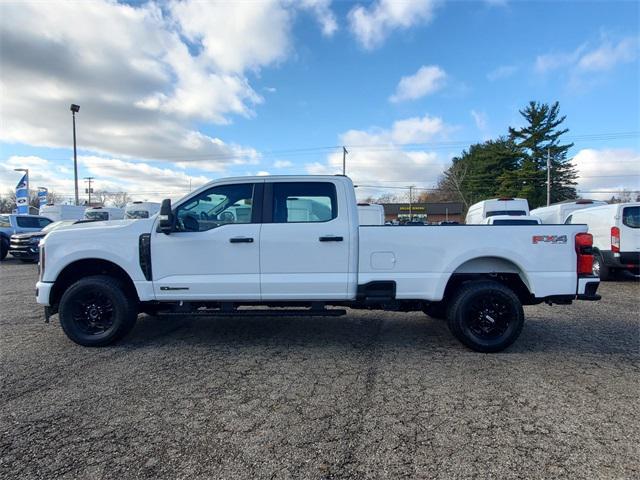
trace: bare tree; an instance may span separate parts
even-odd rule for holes
[[[110,201],[113,206],[117,208],[124,208],[127,204],[131,202],[131,198],[127,192],[117,192],[110,195]]]
[[[444,172],[438,183],[437,189],[434,193],[434,197],[438,198],[441,201],[461,200],[465,204],[465,209],[469,207],[469,203],[470,199],[465,197],[462,186],[467,174],[468,166],[462,162],[454,162],[449,169]]]

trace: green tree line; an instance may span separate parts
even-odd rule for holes
[[[550,156],[551,174],[551,203],[577,198],[576,186],[577,170],[566,155],[574,143],[563,143],[561,137],[569,131],[561,126],[567,117],[560,115],[559,103],[548,104],[531,101],[520,113],[524,120],[524,126],[520,128],[509,127],[507,134],[498,138],[473,145],[459,156],[453,158],[451,166],[444,172],[438,183],[438,198],[450,200],[461,200],[467,208],[472,204],[485,199],[505,196],[526,198],[532,209],[546,204],[547,186],[547,156]]]

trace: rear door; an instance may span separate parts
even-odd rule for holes
[[[265,203],[260,242],[261,290],[263,300],[339,300],[348,298],[350,235],[349,215],[345,208],[339,208],[340,184],[328,181],[267,182],[265,184]]]
[[[632,205],[628,206],[621,206],[620,239],[620,251],[625,252],[636,253],[640,252],[640,205]]]

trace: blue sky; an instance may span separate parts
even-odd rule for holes
[[[579,187],[587,197],[602,197],[621,189],[640,190],[639,3],[631,2],[412,1],[334,2],[327,0],[283,1],[260,0],[251,2],[176,2],[120,4],[98,1],[77,5],[34,2],[8,2],[1,5],[0,40],[3,84],[0,138],[0,192],[4,194],[20,178],[13,168],[28,167],[32,173],[32,186],[43,185],[65,196],[73,192],[70,103],[79,103],[78,136],[81,176],[96,176],[95,189],[126,190],[137,199],[175,198],[208,180],[222,176],[257,174],[338,173],[342,155],[331,146],[348,146],[348,172],[356,182],[380,186],[358,191],[362,195],[382,194],[386,187],[413,184],[431,188],[452,157],[474,142],[493,138],[520,124],[519,110],[530,100],[559,102],[575,146],[571,153],[581,175]]]

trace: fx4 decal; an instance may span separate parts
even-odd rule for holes
[[[534,235],[532,238],[532,243],[535,244],[541,243],[562,244],[567,244],[567,235]]]

